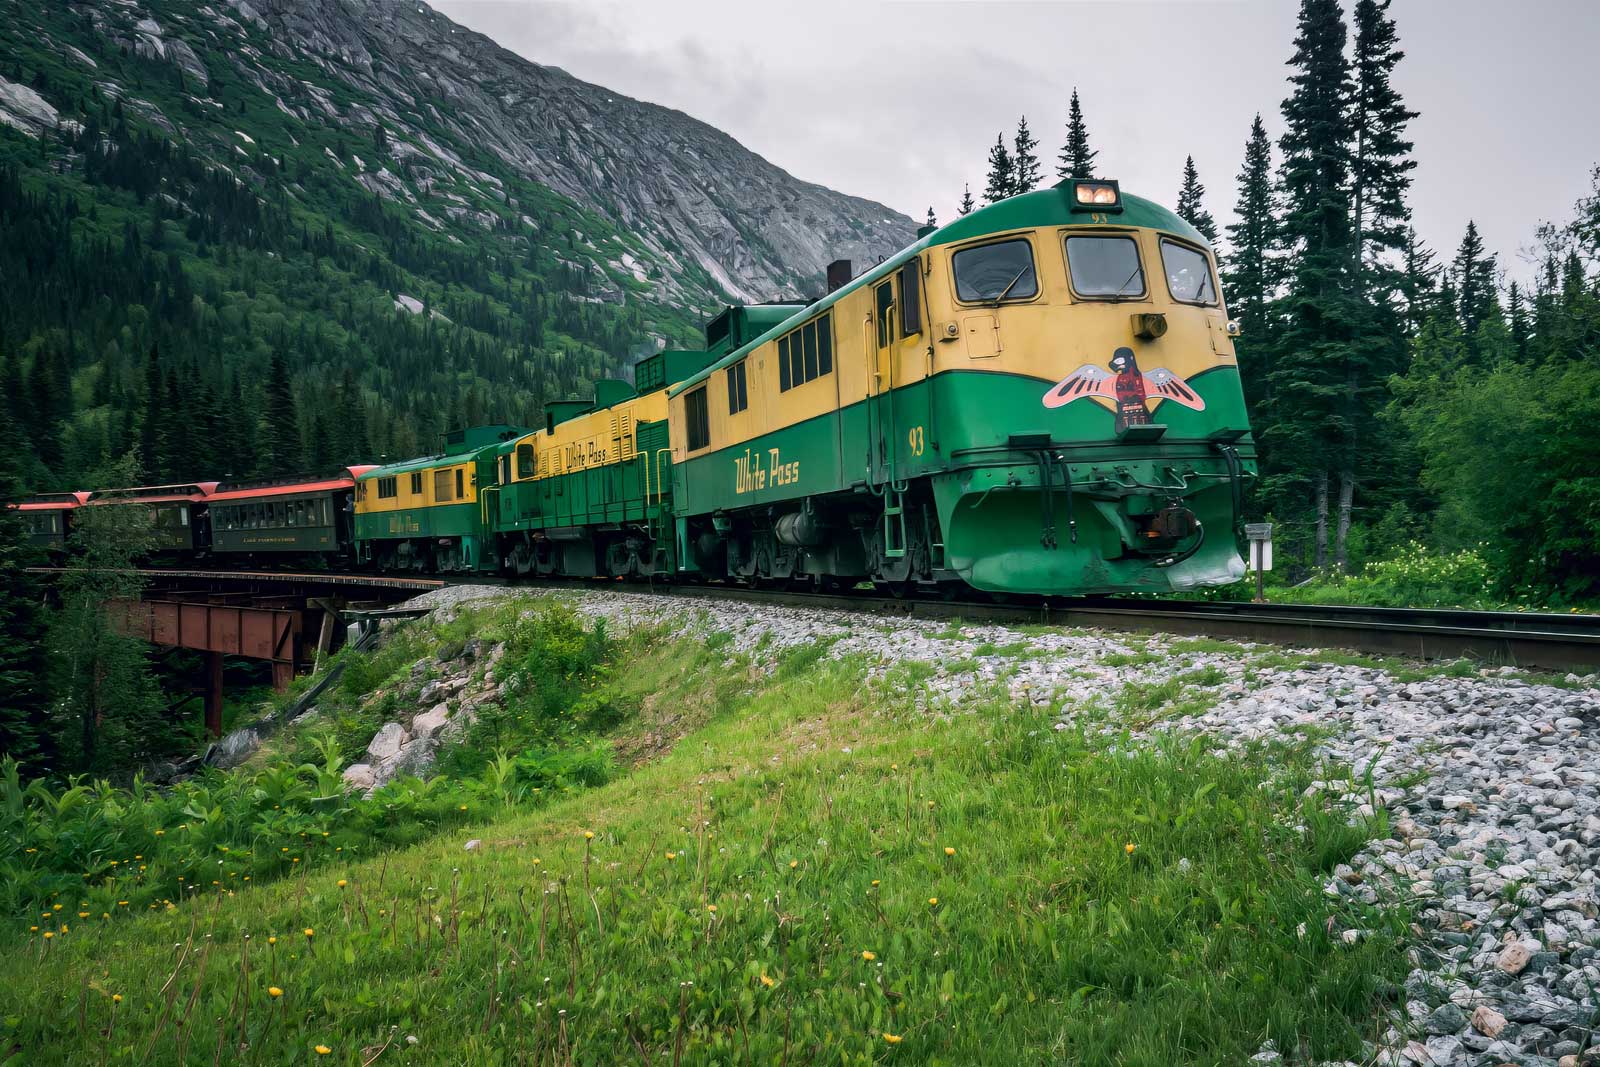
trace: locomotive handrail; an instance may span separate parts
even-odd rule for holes
[[[670,455],[671,447],[664,447],[656,450],[654,454],[656,469],[656,503],[659,507],[664,496],[664,481],[661,470],[661,463],[663,455]]]

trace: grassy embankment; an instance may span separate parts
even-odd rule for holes
[[[18,916],[0,940],[3,1035],[18,1063],[292,1063],[645,1064],[778,1063],[1242,1063],[1267,1040],[1323,1059],[1352,1055],[1377,1026],[1378,986],[1404,972],[1397,916],[1356,915],[1321,894],[1317,877],[1356,850],[1369,831],[1300,791],[1321,769],[1297,743],[1217,757],[1202,740],[1138,741],[1098,730],[1109,712],[1079,707],[1079,727],[1057,732],[1052,713],[981,695],[956,715],[915,712],[906,685],[868,679],[862,663],[828,661],[819,645],[785,652],[766,676],[718,645],[649,635],[612,647],[577,703],[623,710],[609,737],[641,764],[603,787],[553,798],[511,789],[420,844],[357,860],[331,853],[272,882],[203,889],[171,910],[79,922],[48,940]],[[1349,944],[1339,934],[1351,927],[1373,932]]]

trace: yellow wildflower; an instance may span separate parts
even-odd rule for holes
[[[332,1050],[329,1046],[318,1044],[320,1045],[315,1046],[315,1051],[320,1055],[326,1055],[330,1054]]]
[[[1126,844],[1124,849],[1125,853],[1131,855],[1135,851],[1136,847],[1135,843],[1130,842]]]
[[[955,855],[955,848],[947,846],[944,849],[944,854],[948,857]]]
[[[347,887],[347,880],[343,879],[339,879],[336,884],[341,889]]]
[[[775,985],[775,980],[763,972],[759,978],[760,983],[764,986],[769,988]]]
[[[584,838],[587,840],[592,840],[595,836],[592,831],[584,831]]]
[[[789,865],[791,869],[796,869],[798,866],[798,860],[791,860]]]
[[[313,927],[306,927],[303,932],[305,937],[309,938],[308,939],[313,937],[315,932]]]
[[[898,1035],[886,1032],[882,1034],[884,1039],[889,1045],[898,1045],[903,1039],[902,1035]]]
[[[874,952],[865,949],[861,954],[861,958],[866,961],[873,961],[877,958]]]
[[[938,906],[938,897],[931,897],[927,899],[930,906]]]
[[[283,991],[280,987],[272,986],[268,990],[269,996],[273,998],[278,998],[283,995]]]
[[[112,998],[113,1003],[120,1003],[123,998],[121,994],[113,994],[111,1000]]]

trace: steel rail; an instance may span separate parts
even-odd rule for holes
[[[1446,609],[1177,600],[1136,597],[1013,597],[995,600],[886,595],[878,591],[829,593],[739,586],[598,579],[532,579],[528,584],[546,588],[641,593],[684,599],[724,600],[883,615],[1156,632],[1314,648],[1334,648],[1421,659],[1470,658],[1484,663],[1583,673],[1600,669],[1600,615]],[[140,570],[145,577],[225,582],[294,582],[426,592],[454,584],[516,584],[494,576],[438,579],[386,575],[168,569]],[[40,573],[60,573],[58,568],[32,568]]]

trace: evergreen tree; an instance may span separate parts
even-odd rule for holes
[[[144,476],[154,482],[164,481],[167,473],[163,464],[161,432],[163,423],[162,409],[165,396],[165,384],[162,374],[157,347],[153,344],[148,352],[145,366],[143,412],[140,427],[139,464]]]
[[[1405,302],[1405,320],[1407,336],[1414,339],[1419,335],[1425,322],[1432,313],[1439,299],[1438,286],[1439,269],[1435,264],[1435,254],[1420,241],[1413,228],[1408,227],[1402,272],[1402,296]]]
[[[1340,517],[1349,516],[1358,454],[1357,436],[1366,423],[1361,411],[1383,385],[1367,375],[1357,340],[1361,322],[1353,269],[1350,191],[1352,78],[1345,50],[1348,32],[1338,0],[1302,0],[1290,80],[1293,90],[1283,106],[1285,132],[1280,141],[1285,208],[1281,231],[1292,265],[1283,304],[1285,330],[1272,375],[1273,402],[1263,429],[1278,457],[1278,474],[1267,482],[1272,489],[1310,502],[1316,567],[1329,563],[1329,528],[1332,482],[1339,481]],[[1335,558],[1340,557],[1345,524],[1341,521],[1335,544]]]
[[[1486,253],[1474,221],[1470,219],[1452,266],[1452,281],[1455,289],[1457,313],[1464,332],[1469,339],[1469,348],[1473,347],[1471,342],[1486,319],[1500,314],[1495,285],[1496,262],[1494,256]]]
[[[927,211],[925,222],[925,226],[935,229],[938,225],[936,216],[933,207],[930,205]]]
[[[370,462],[373,454],[367,424],[367,412],[360,388],[351,370],[347,368],[344,372],[336,396],[336,408],[338,412],[336,462],[342,466]]]
[[[1057,174],[1059,178],[1090,179],[1094,177],[1094,162],[1099,152],[1090,149],[1087,129],[1079,99],[1077,88],[1075,86],[1070,97],[1066,142],[1058,158]]]
[[[1039,161],[1036,152],[1038,142],[1031,135],[1024,115],[1019,121],[1013,144],[1012,167],[1013,174],[1012,185],[1013,193],[1018,194],[1031,191],[1037,187],[1042,177]]]
[[[303,469],[303,452],[296,403],[286,364],[281,354],[273,354],[265,387],[264,402],[265,423],[262,436],[265,447],[263,462],[269,471],[283,474],[299,472]]]
[[[1012,195],[1014,191],[1014,166],[1013,161],[1004,141],[1003,135],[997,135],[996,141],[989,153],[989,171],[984,195],[987,203],[993,204]]]
[[[37,577],[27,570],[42,561],[31,545],[20,512],[0,506],[0,754],[9,755],[36,773],[50,759],[53,743],[46,721],[47,692],[43,683],[45,673],[43,593]],[[7,404],[0,404],[0,501],[16,501],[26,496],[22,467],[27,447]]]
[[[1186,157],[1181,186],[1177,202],[1176,213],[1203,235],[1210,244],[1216,245],[1218,232],[1213,216],[1203,207],[1204,185],[1199,181],[1192,155]]]
[[[1370,271],[1369,255],[1387,252],[1402,252],[1406,245],[1410,217],[1405,198],[1416,163],[1409,157],[1413,144],[1405,138],[1405,127],[1418,113],[1407,109],[1392,84],[1392,72],[1405,54],[1400,50],[1394,22],[1387,14],[1391,0],[1356,0],[1354,17],[1356,32],[1354,60],[1356,82],[1352,112],[1355,140],[1351,171],[1355,250],[1362,269]]]
[[[974,201],[970,191],[970,183],[964,183],[964,188],[963,195],[958,210],[958,214],[964,216],[971,213],[975,207]]]
[[[1237,182],[1236,221],[1228,226],[1229,253],[1223,266],[1225,290],[1233,318],[1241,324],[1241,337],[1236,346],[1253,421],[1258,422],[1272,376],[1273,331],[1268,309],[1276,289],[1278,265],[1271,256],[1278,240],[1272,177],[1271,143],[1259,114],[1253,120]]]
[[[1524,302],[1518,283],[1514,281],[1510,284],[1507,300],[1509,315],[1509,324],[1512,346],[1517,359],[1522,362],[1527,362],[1529,357],[1529,327]]]

